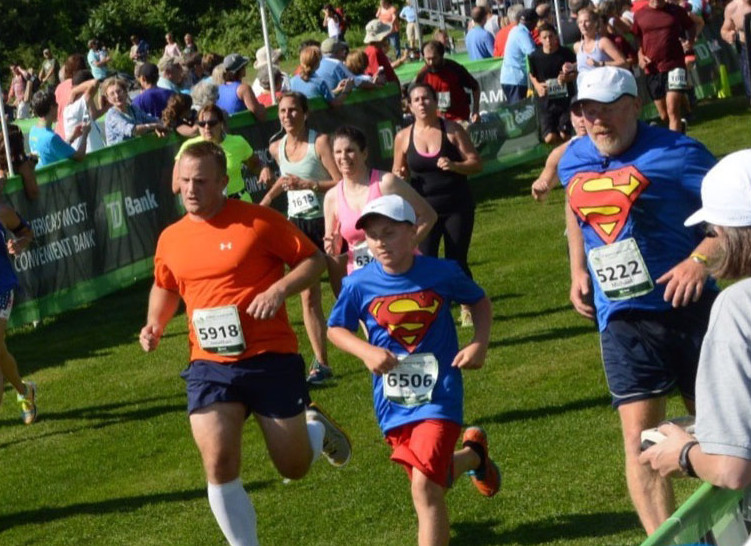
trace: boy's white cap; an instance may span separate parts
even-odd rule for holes
[[[577,95],[576,102],[590,100],[602,103],[610,103],[616,101],[624,95],[638,96],[637,85],[633,74],[628,70],[621,68],[606,66],[592,69],[581,74],[577,82]]]
[[[701,189],[702,207],[688,218],[685,222],[685,226],[691,226],[703,222],[725,227],[740,227],[751,226],[751,148],[730,154],[717,163],[704,177]]]
[[[416,213],[410,203],[400,196],[395,194],[389,194],[368,202],[362,210],[360,216],[354,226],[358,229],[362,229],[366,217],[373,215],[381,215],[398,222],[408,222],[412,224],[416,224]]]

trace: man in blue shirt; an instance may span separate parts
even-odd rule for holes
[[[322,58],[319,66],[315,73],[317,77],[324,81],[331,91],[335,90],[341,81],[353,76],[346,68],[343,62],[347,55],[349,50],[347,43],[333,38],[328,38],[322,42],[321,47]]]
[[[526,98],[528,87],[528,74],[526,64],[526,59],[536,48],[531,32],[535,27],[538,20],[538,16],[534,9],[524,9],[520,17],[519,23],[509,34],[503,56],[500,78],[501,86],[507,103],[512,104],[520,101]]]
[[[466,47],[470,60],[477,60],[485,58],[490,58],[493,56],[494,36],[484,29],[484,25],[487,18],[487,12],[485,8],[480,6],[475,6],[470,13],[474,24],[467,34],[465,40]]]
[[[71,143],[81,136],[77,150],[52,130],[52,124],[56,121],[58,108],[53,90],[40,90],[34,94],[31,103],[32,110],[36,116],[40,118],[38,123],[29,131],[29,145],[31,153],[37,156],[39,160],[36,167],[38,169],[54,162],[69,158],[79,161],[85,157],[87,144],[87,136],[91,128],[91,123],[82,123],[77,125],[72,133],[68,137]]]
[[[632,72],[616,67],[602,67],[583,73],[578,83],[577,103],[581,105],[588,136],[571,142],[559,164],[558,175],[567,192],[566,220],[571,266],[571,300],[578,313],[596,322],[600,331],[602,357],[613,406],[618,410],[624,437],[627,481],[633,503],[647,533],[653,533],[674,511],[671,484],[639,461],[642,431],[657,426],[665,417],[666,397],[678,387],[690,414],[694,412],[694,388],[699,352],[717,287],[708,276],[707,262],[717,251],[716,239],[706,238],[701,229],[683,227],[685,219],[701,206],[700,187],[703,178],[716,161],[702,144],[683,135],[638,121],[641,104]]]
[[[157,86],[159,75],[158,67],[152,63],[145,62],[141,65],[137,72],[137,79],[143,90],[133,101],[133,105],[156,118],[161,118],[162,113],[166,106],[169,99],[174,93],[174,91],[162,88]]]
[[[415,10],[410,3],[406,3],[403,7],[399,14],[400,19],[406,21],[406,32],[409,48],[413,50],[418,47],[417,32],[416,26],[417,14]]]

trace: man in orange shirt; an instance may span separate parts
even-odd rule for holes
[[[188,409],[193,436],[201,455],[208,482],[208,494],[211,510],[230,545],[258,545],[255,511],[239,477],[243,426],[248,415],[253,414],[263,433],[269,454],[277,470],[287,479],[301,479],[322,451],[332,465],[341,467],[348,462],[352,449],[344,432],[309,399],[305,378],[305,365],[297,350],[297,341],[286,314],[284,300],[316,281],[326,265],[323,255],[305,235],[274,210],[227,198],[223,194],[227,181],[225,152],[211,142],[200,142],[184,150],[177,167],[181,195],[187,214],[160,234],[155,257],[155,281],[150,294],[146,326],[140,332],[140,343],[146,352],[156,349],[166,326],[184,299],[189,323],[190,366],[180,375],[187,381]],[[285,276],[285,265],[291,269]]]

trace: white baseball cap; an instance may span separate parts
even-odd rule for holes
[[[638,97],[636,80],[630,70],[608,66],[593,69],[582,73],[577,80],[577,93],[576,102],[590,100],[602,103],[611,103],[621,98],[624,94]]]
[[[356,229],[362,229],[366,217],[373,215],[381,215],[397,222],[408,222],[412,224],[416,224],[416,213],[410,203],[400,196],[395,194],[391,194],[382,196],[367,203],[363,209],[355,225]]]
[[[685,226],[692,226],[704,222],[720,226],[733,227],[740,227],[751,226],[751,148],[730,154],[717,163],[704,177],[701,188],[702,207],[688,218],[685,222]]]

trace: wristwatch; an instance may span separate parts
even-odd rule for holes
[[[678,461],[679,466],[684,475],[695,478],[698,477],[693,467],[689,458],[689,451],[700,442],[693,440],[686,443],[681,450]]]

